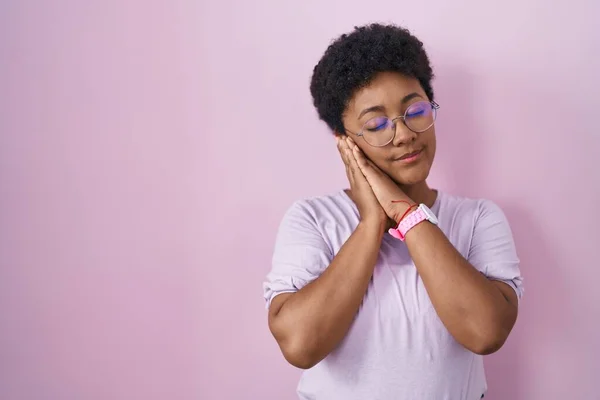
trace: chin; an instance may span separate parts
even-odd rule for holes
[[[392,179],[399,185],[408,186],[419,184],[425,181],[428,177],[430,169],[429,167],[425,168],[418,168],[411,170],[397,171],[393,171],[396,173],[389,174]]]
[[[396,178],[394,177],[393,179],[398,185],[403,186],[413,186],[417,184],[419,184],[425,181],[427,177],[421,178],[412,178],[414,177],[408,178],[404,177]]]

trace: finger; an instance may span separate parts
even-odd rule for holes
[[[344,155],[343,149],[346,147],[346,142],[344,138],[342,137],[337,137],[337,141],[338,149],[339,149],[341,154]]]
[[[346,140],[342,140],[341,147],[342,151],[344,154],[346,164],[348,167],[352,167],[352,159],[354,158],[352,149],[349,146]]]
[[[346,138],[345,144],[349,151],[350,162],[355,161],[356,161],[355,154],[354,156],[355,151],[358,147],[354,144],[350,138]]]
[[[345,160],[347,168],[347,173],[351,184],[356,184],[360,181],[365,181],[362,183],[367,183],[365,177],[357,163],[350,144],[352,141],[348,136],[340,137],[340,146],[345,156]]]
[[[339,152],[343,162],[347,167],[348,162],[347,160],[347,156],[344,150],[344,141],[338,136],[336,139],[338,152]]]
[[[362,175],[369,184],[374,182],[379,179],[380,173],[378,169],[375,169],[374,165],[369,162],[369,161],[358,147],[355,147],[352,152],[352,157],[356,166]]]
[[[349,147],[353,152],[353,154],[356,158],[358,163],[360,167],[364,166],[368,167],[369,166],[373,166],[373,165],[354,141],[351,137],[347,137],[346,141]]]
[[[348,148],[347,151],[347,156],[349,161],[348,164],[350,170],[352,174],[359,178],[362,177],[364,180],[364,176],[357,162],[352,150]]]
[[[354,176],[351,170],[350,165],[350,151],[346,144],[345,140],[337,135],[336,138],[339,152],[345,167],[347,177],[352,187],[354,183]]]
[[[365,175],[373,173],[379,174],[383,172],[370,160],[368,159],[356,144],[352,148],[353,152],[353,156],[357,159],[357,163],[361,170]]]
[[[344,153],[346,156],[346,160],[348,160],[348,164],[346,164],[346,166],[351,173],[354,173],[354,167],[352,164],[352,151],[349,149],[344,149]]]
[[[356,179],[354,170],[352,168],[349,163],[345,166],[346,171],[346,175],[351,187],[354,187],[355,185]]]
[[[353,152],[353,156],[355,159],[358,165],[363,171],[370,167],[365,156],[364,155],[356,145],[355,145],[352,150]]]
[[[352,150],[352,157],[355,159],[358,166],[364,174],[366,171],[370,166],[367,161],[367,159],[364,154],[360,149],[355,143],[351,142],[350,147]]]

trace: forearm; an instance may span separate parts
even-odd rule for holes
[[[341,248],[326,270],[315,280],[297,292],[285,298],[281,304],[275,304],[275,297],[270,316],[270,327],[284,354],[290,363],[303,368],[308,368],[320,361],[333,350],[346,334],[359,308],[369,284],[378,255],[383,235],[383,227],[375,223],[371,224],[361,222],[353,233]]]
[[[438,227],[429,223],[420,223],[406,234],[406,244],[438,316],[456,340],[471,351],[481,354],[493,352],[503,344],[516,319],[516,309],[495,285],[471,265],[454,247]]]

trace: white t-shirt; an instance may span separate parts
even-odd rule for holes
[[[300,400],[477,400],[487,389],[482,357],[467,350],[454,339],[439,319],[404,243],[386,233],[382,242],[377,263],[362,304],[346,336],[335,350],[313,368],[304,371],[297,390]],[[281,293],[297,291],[316,278],[324,271],[359,223],[357,207],[343,190],[336,194],[297,201],[286,213],[278,231],[271,270],[264,284],[264,295],[268,307],[273,298]],[[511,230],[501,209],[490,201],[461,198],[439,192],[432,210],[439,219],[439,226],[455,247],[472,265],[489,278],[505,282],[514,288],[520,299],[522,295],[522,280]]]

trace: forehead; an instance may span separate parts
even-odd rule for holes
[[[393,72],[382,72],[377,75],[368,85],[358,90],[353,96],[348,104],[347,113],[356,116],[365,108],[381,105],[385,106],[386,108],[399,107],[401,102],[404,97],[412,93],[418,93],[425,98],[427,98],[418,80],[414,78],[405,76],[401,74]]]

